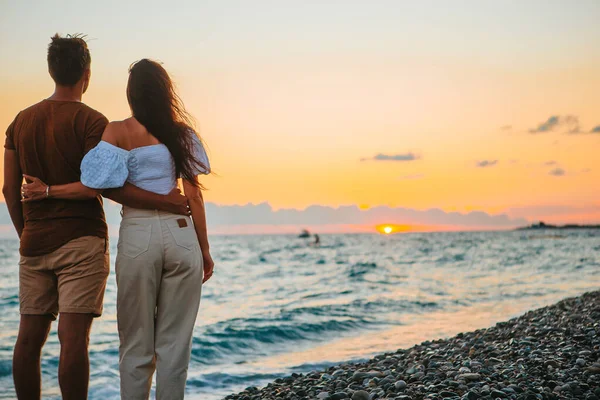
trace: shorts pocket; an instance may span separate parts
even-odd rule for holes
[[[192,225],[190,220],[186,218],[185,220],[187,224],[185,227],[180,227],[176,220],[171,220],[166,223],[177,245],[188,250],[192,250],[199,246],[198,241],[195,230]]]
[[[148,251],[152,232],[152,225],[147,225],[127,224],[121,226],[118,244],[118,252],[130,258],[135,258]]]

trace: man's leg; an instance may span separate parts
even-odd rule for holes
[[[88,352],[89,336],[93,318],[92,314],[61,313],[59,319],[58,334],[61,347],[59,366],[59,382],[62,394],[64,400],[78,400],[87,399],[89,379],[89,359]]]
[[[19,288],[20,310],[21,315],[18,336],[13,355],[13,376],[17,397],[22,400],[39,400],[41,396],[40,367],[41,350],[47,338],[52,321],[56,318],[58,307],[57,281],[53,272],[46,269],[45,256],[31,257],[22,256],[19,263]]]
[[[45,342],[48,335],[53,317],[52,315],[21,315],[18,337],[15,345],[13,359],[13,377],[17,398],[23,400],[39,400],[41,397],[41,376],[40,367],[41,350]]]
[[[56,266],[55,273],[58,279],[59,317],[58,335],[61,346],[59,366],[59,382],[64,400],[86,400],[89,382],[89,361],[88,348],[90,332],[93,318],[101,315],[104,293],[109,270],[109,259],[106,240],[98,237],[82,237],[69,242],[47,257],[47,263]]]

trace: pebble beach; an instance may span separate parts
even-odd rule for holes
[[[489,328],[459,334],[449,339],[427,341],[408,349],[401,349],[396,352],[378,355],[364,363],[344,364],[324,370],[280,378],[262,388],[250,387],[238,394],[227,396],[227,400],[283,399],[294,400],[306,399],[337,400],[347,399],[358,400],[392,399],[401,400],[431,400],[444,399],[481,400],[496,399],[540,400],[576,399],[600,400],[600,290],[566,299],[554,305],[538,309]]]

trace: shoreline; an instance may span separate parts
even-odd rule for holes
[[[489,328],[459,334],[451,338],[424,342],[411,348],[378,355],[363,363],[337,365],[326,370],[288,376],[278,379],[261,389],[251,387],[239,393],[226,396],[227,400],[283,399],[292,400],[310,399],[327,400],[370,400],[381,399],[414,400],[459,399],[473,400],[482,399],[554,400],[569,399],[600,400],[600,290],[563,300],[553,305],[534,310]]]

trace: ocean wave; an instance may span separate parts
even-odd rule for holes
[[[358,299],[346,304],[331,304],[315,306],[307,306],[281,310],[280,319],[285,321],[297,319],[304,316],[308,317],[315,316],[319,317],[354,318],[360,318],[367,323],[386,322],[380,318],[385,313],[399,313],[404,311],[417,312],[424,308],[441,307],[441,304],[433,301],[409,300],[405,299],[381,299],[370,301],[362,299]]]
[[[240,356],[248,354],[266,354],[274,349],[274,345],[284,349],[294,343],[310,341],[322,341],[328,334],[332,337],[339,333],[355,331],[369,322],[358,319],[341,319],[310,323],[292,323],[286,324],[279,322],[263,321],[264,325],[246,320],[222,327],[210,327],[204,336],[193,338],[192,349],[192,360],[202,364],[213,364],[219,361],[225,361],[234,356]]]
[[[262,381],[270,381],[281,377],[285,375],[284,373],[273,374],[265,373],[233,374],[223,373],[210,373],[195,377],[188,378],[187,383],[189,387],[218,389],[247,384],[255,384]]]
[[[9,307],[18,306],[19,304],[19,298],[18,294],[13,294],[15,295],[3,296],[0,300],[0,307]]]
[[[376,263],[372,262],[368,262],[364,263],[357,263],[352,265],[349,270],[349,277],[352,278],[361,278],[366,274],[373,271],[378,267]]]

